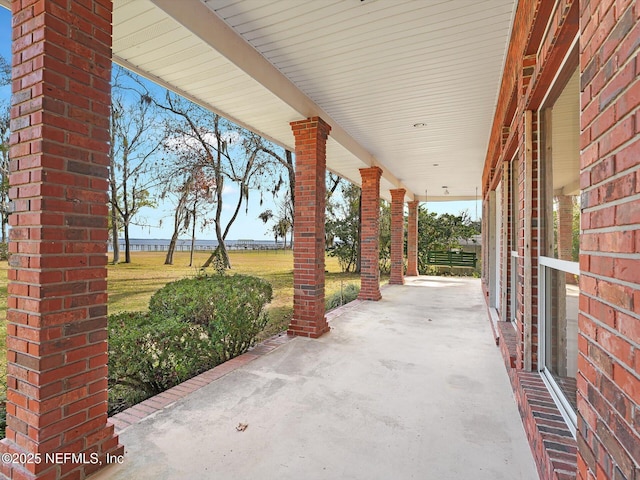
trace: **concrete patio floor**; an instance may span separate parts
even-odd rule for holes
[[[120,432],[120,440],[126,451],[124,463],[109,465],[91,479],[417,479],[532,480],[538,477],[499,350],[494,343],[478,279],[457,277],[412,277],[403,285],[384,288],[382,301],[355,303],[331,320],[332,331],[317,340],[297,338],[214,381]],[[248,425],[245,431],[235,430],[240,423]]]

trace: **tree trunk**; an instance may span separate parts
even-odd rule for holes
[[[189,267],[193,266],[193,262],[195,246],[196,232],[196,209],[194,204],[194,208],[192,212],[192,234],[191,243],[190,254],[190,258]]]
[[[125,263],[130,264],[131,262],[130,242],[129,235],[129,223],[128,219],[125,219],[123,227],[124,227],[125,249]]]
[[[218,244],[216,248],[208,258],[203,265],[203,268],[206,268],[210,266],[215,258],[218,257],[221,259],[225,268],[231,268],[231,265],[224,239],[220,226],[217,221],[215,225],[216,236]]]
[[[285,156],[287,165],[289,181],[289,185],[291,200],[292,207],[295,207],[295,167],[293,163],[292,152],[288,150],[285,150]]]
[[[119,235],[119,231],[117,221],[117,212],[116,207],[112,204],[111,210],[112,230],[113,257],[112,263],[115,265],[119,263],[120,261]]]
[[[183,193],[183,194],[179,201],[174,214],[174,231],[171,238],[168,248],[167,254],[165,260],[165,265],[172,265],[177,242],[181,228],[181,224],[184,219],[183,219],[186,196],[187,195]]]
[[[118,221],[118,212],[116,204],[115,204],[117,196],[117,189],[114,178],[114,173],[113,159],[111,159],[110,172],[110,176],[109,180],[111,193],[111,213],[112,229],[113,251],[113,265],[118,264],[120,261],[119,234]]]
[[[173,258],[175,250],[178,237],[178,230],[174,230],[174,232],[171,239],[169,244],[167,253],[164,264],[167,265],[173,265]]]

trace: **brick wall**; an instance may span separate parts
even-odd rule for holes
[[[107,175],[108,171],[111,52],[111,3],[107,1],[68,2],[64,0],[12,2],[13,18],[10,195],[15,213],[10,216],[10,250],[12,254],[9,273],[7,327],[7,436],[0,445],[1,452],[41,454],[56,452],[97,453],[104,462],[105,453],[120,454],[124,452],[107,419],[107,354],[106,305]],[[81,478],[100,466],[72,463],[52,464],[43,460],[40,464],[2,464],[2,474],[14,478]]]
[[[325,218],[326,186],[325,182],[326,164],[326,143],[331,127],[318,117],[312,118],[291,123],[296,145],[296,171],[294,237],[294,312],[287,334],[317,338],[329,329],[325,316],[325,297],[324,293],[325,279]]]
[[[515,341],[515,362],[513,349],[503,349],[510,365],[515,367],[512,378],[528,379],[513,383],[539,470],[543,478],[618,479],[640,479],[640,304],[640,205],[640,123],[638,113],[640,98],[640,59],[640,6],[638,1],[582,1],[561,0],[557,2],[520,2],[510,45],[483,178],[485,201],[490,187],[496,184],[497,165],[506,159],[512,144],[517,144],[518,188],[513,192],[519,199],[520,223],[515,226],[520,257],[531,248],[531,266],[524,269],[525,259],[518,258],[518,274],[525,280],[517,284],[518,305],[532,299],[530,313],[522,305],[517,312],[518,329]],[[539,144],[537,111],[546,95],[554,96],[562,82],[563,62],[578,62],[569,49],[579,27],[579,59],[581,78],[581,201],[580,310],[579,321],[577,470],[570,455],[560,459],[553,450],[571,451],[574,443],[545,440],[549,426],[537,426],[535,406],[544,391],[536,380],[537,373],[519,373],[526,367],[525,328],[530,320],[532,348],[531,367],[536,370],[537,258],[541,252],[536,240],[543,232],[538,212]],[[566,229],[560,228],[561,257],[566,256],[571,242]],[[530,115],[531,131],[527,140],[526,115]],[[530,147],[530,177],[527,172],[526,153]],[[527,228],[531,233],[531,244],[525,244]]]
[[[382,170],[377,166],[360,170],[362,182],[361,204],[361,289],[358,298],[362,300],[377,300],[381,299],[379,276],[379,226],[380,204],[380,181]]]
[[[640,3],[636,1],[583,1],[580,10],[581,120],[581,202],[582,216],[580,297],[578,398],[579,408],[578,442],[579,446],[578,475],[580,479],[609,478],[639,479],[640,475],[640,208],[639,200],[640,188],[640,82],[637,77],[640,72]]]
[[[568,51],[578,28],[578,1],[562,0],[557,3],[531,0],[519,2],[506,61],[499,98],[483,175],[483,198],[487,203],[489,190],[497,185],[501,174],[500,163],[511,160],[513,153],[517,151],[514,161],[519,177],[515,194],[518,198],[519,224],[506,227],[516,229],[518,258],[517,271],[519,278],[524,279],[516,287],[517,304],[519,308],[515,313],[519,335],[517,362],[520,368],[537,369],[537,350],[538,258],[540,254],[538,242],[539,230],[538,182],[539,168],[538,109]],[[483,277],[485,291],[488,287],[486,273]],[[508,260],[502,268],[509,268]],[[527,126],[527,115],[531,116]],[[485,262],[483,268],[490,267]]]
[[[391,268],[389,284],[404,284],[404,198],[406,191],[405,189],[394,189],[390,191],[392,199],[391,204]]]
[[[510,286],[510,261],[503,262],[507,280],[503,286],[509,295],[511,288],[515,289],[516,303],[511,305],[511,295],[506,296],[509,306],[505,313],[515,310],[516,332],[507,339],[501,338],[502,346],[506,340],[513,343],[507,348],[503,348],[506,363],[513,367],[512,379],[519,378],[525,373],[532,379],[538,378],[538,259],[542,252],[538,239],[544,233],[539,202],[540,190],[541,140],[538,133],[540,125],[538,110],[547,94],[553,97],[552,87],[563,82],[556,82],[556,77],[567,56],[578,30],[578,0],[560,0],[556,3],[537,0],[519,1],[508,52],[483,175],[483,197],[486,205],[490,191],[498,184],[502,170],[500,166],[511,161],[510,172],[517,173],[507,198],[516,199],[514,213],[511,202],[505,202],[509,220],[503,227],[508,233],[504,248],[508,245],[518,252],[516,266],[518,282]],[[568,437],[566,441],[547,440],[545,430],[550,427],[539,423],[535,404],[539,399],[539,393],[527,393],[528,386],[519,381],[514,381],[513,386],[541,478],[570,478],[575,475],[575,455],[562,459],[562,466],[558,468],[556,448],[575,450],[575,443],[567,427],[554,436]],[[482,277],[485,290],[489,288],[486,272]],[[511,243],[511,232],[515,232],[515,242]],[[507,325],[502,331],[513,327]],[[485,242],[483,248],[489,248]]]

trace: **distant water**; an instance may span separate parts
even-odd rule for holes
[[[274,241],[264,240],[238,239],[236,240],[229,240],[225,242],[228,249],[234,250],[237,249],[253,249],[257,250],[268,249],[282,248],[283,244],[280,241],[277,246]],[[170,239],[143,239],[135,238],[130,240],[130,246],[133,251],[167,251],[170,242]],[[195,240],[195,246],[196,250],[214,250],[218,244],[217,240]],[[191,247],[191,239],[179,239],[176,244],[176,251],[188,251]],[[119,239],[120,249],[124,250],[124,239]],[[113,246],[109,243],[109,252]]]

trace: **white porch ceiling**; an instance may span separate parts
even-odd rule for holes
[[[113,49],[115,61],[292,150],[295,142],[288,123],[318,114],[332,126],[327,151],[327,167],[359,185],[359,168],[377,165],[384,170],[380,193],[388,199],[390,188],[407,188],[407,199],[432,200],[474,199],[481,190],[481,179],[516,0],[114,0]],[[419,129],[412,125],[419,123],[427,124]],[[446,197],[443,186],[451,193]]]

